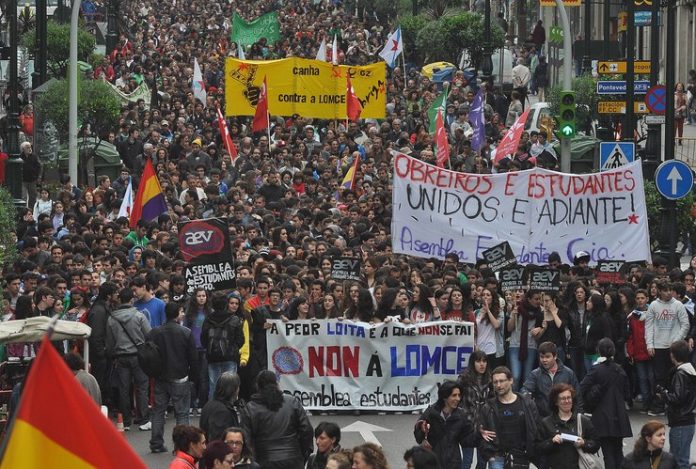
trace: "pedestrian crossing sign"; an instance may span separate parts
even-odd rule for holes
[[[635,157],[635,142],[600,142],[600,171],[605,171],[618,168],[634,161]]]

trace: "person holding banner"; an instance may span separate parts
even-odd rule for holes
[[[433,296],[432,292],[429,287],[421,283],[415,286],[413,292],[413,296],[409,305],[406,311],[406,318],[403,322],[408,324],[428,322],[440,319],[440,311]]]
[[[415,425],[414,434],[417,443],[421,444],[424,448],[434,451],[437,457],[441,469],[462,469],[461,449],[474,446],[478,440],[479,436],[464,410],[459,406],[461,399],[461,390],[457,381],[445,380],[439,387],[437,403],[428,407],[420,416]]]

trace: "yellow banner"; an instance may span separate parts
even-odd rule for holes
[[[330,119],[346,119],[346,106],[347,76],[349,77],[356,94],[363,107],[361,118],[385,118],[386,106],[386,70],[384,61],[365,66],[334,66],[330,63],[321,61],[297,58],[292,58],[268,61],[244,61],[227,57],[225,69],[226,82],[225,86],[226,116],[253,116],[264,77],[267,79],[269,109],[270,115],[290,116],[297,114],[303,117]]]

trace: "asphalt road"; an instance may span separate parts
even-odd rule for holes
[[[341,443],[343,447],[351,448],[362,443],[367,439],[375,438],[384,449],[392,469],[396,469],[405,467],[402,457],[405,450],[415,444],[412,431],[415,422],[418,416],[407,413],[383,415],[373,414],[364,414],[356,415],[344,413],[340,415],[321,415],[316,412],[309,418],[315,427],[319,422],[326,420],[336,422],[342,429],[342,438]],[[169,453],[157,454],[150,454],[148,444],[150,433],[139,431],[134,425],[133,430],[125,433],[126,438],[150,468],[167,468],[173,456]],[[653,418],[636,412],[631,412],[630,417],[634,435],[639,434],[640,429],[644,423]],[[174,425],[173,418],[169,418],[166,423],[165,434],[165,441],[168,448],[172,450],[171,439],[171,431]],[[635,438],[626,438],[624,442],[624,453],[626,454],[632,450]],[[691,454],[696,456],[696,439],[692,443]],[[198,417],[193,417],[191,423],[197,424]],[[665,417],[657,417],[656,419],[666,422]],[[668,449],[669,441],[666,447]]]

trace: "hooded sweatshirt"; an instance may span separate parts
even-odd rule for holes
[[[649,305],[645,323],[645,330],[646,344],[648,349],[668,349],[673,342],[685,339],[689,330],[690,325],[687,311],[682,303],[672,298],[667,303],[658,298]]]
[[[109,356],[121,356],[130,355],[134,356],[137,352],[136,346],[145,342],[145,338],[151,329],[148,319],[139,311],[134,307],[127,304],[124,304],[110,314],[107,323],[106,349]]]

